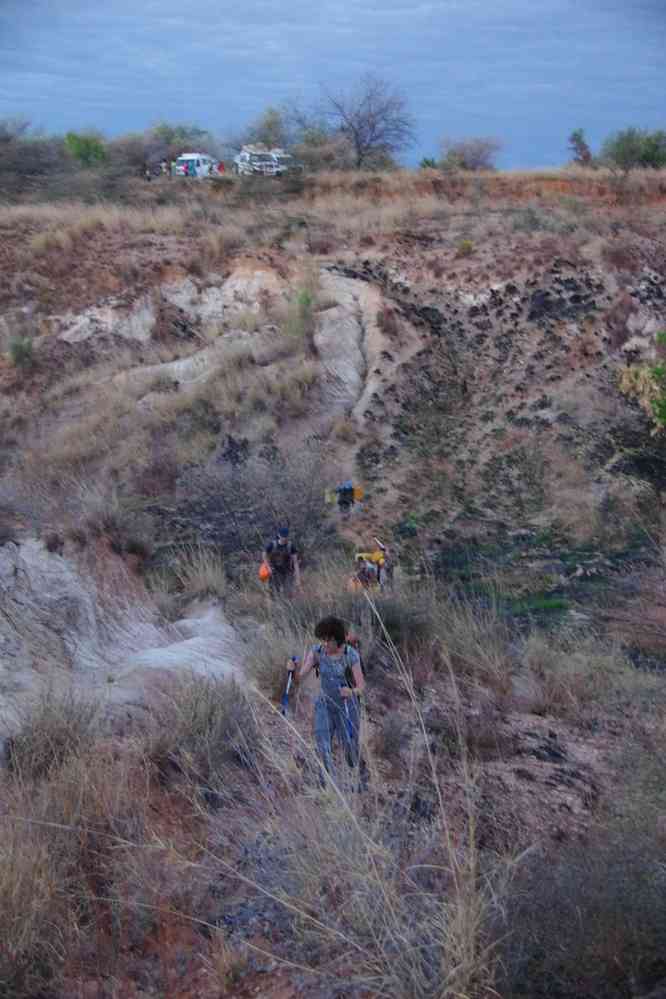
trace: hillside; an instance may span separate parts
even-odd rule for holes
[[[5,744],[0,895],[0,994],[14,997],[395,996],[642,996],[666,982],[662,946],[666,915],[660,886],[666,810],[658,767],[664,747],[665,589],[662,516],[666,453],[651,407],[651,368],[663,360],[666,325],[666,177],[655,171],[618,178],[605,170],[449,176],[430,171],[241,182],[137,181],[127,205],[27,202],[0,207],[0,696]],[[302,685],[287,723],[276,711],[287,658],[310,644],[315,621],[336,612],[361,635],[368,675],[365,750],[372,774],[368,796],[353,794],[346,780],[318,792],[310,733],[313,682]],[[286,520],[302,552],[304,594],[269,602],[255,576],[262,544]],[[397,559],[396,585],[371,603],[346,589],[354,549],[385,540]],[[364,499],[344,521],[323,495],[348,477],[364,488]]]

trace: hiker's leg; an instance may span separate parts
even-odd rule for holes
[[[344,717],[343,734],[345,754],[348,765],[352,768],[356,767],[358,763],[359,753],[360,717],[358,709],[358,704],[355,697],[350,697],[346,703],[347,710]]]
[[[314,732],[317,751],[323,767],[329,774],[333,776],[332,745],[331,747],[332,736],[328,705],[323,697],[318,697],[315,703],[314,716]],[[325,786],[324,774],[320,774],[320,783]]]
[[[351,769],[358,767],[359,779],[358,790],[362,791],[367,789],[368,779],[368,769],[360,751],[360,733],[361,719],[360,706],[355,697],[348,701],[350,723],[347,735],[347,742],[345,746],[347,762]]]

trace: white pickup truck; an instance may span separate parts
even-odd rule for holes
[[[275,160],[271,152],[267,149],[250,146],[244,146],[239,154],[233,158],[233,172],[239,175],[265,175],[274,176],[276,173],[276,165]]]
[[[247,146],[243,147],[238,155],[234,158],[232,171],[239,175],[281,176],[288,173],[303,171],[303,166],[294,160],[293,156],[282,149],[269,149],[264,146]]]

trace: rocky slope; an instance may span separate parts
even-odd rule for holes
[[[622,374],[662,358],[666,316],[665,218],[658,195],[628,207],[507,182],[506,189],[453,192],[421,177],[408,196],[376,179],[355,193],[351,222],[311,198],[269,210],[260,202],[250,240],[226,234],[211,205],[198,206],[195,224],[165,218],[76,221],[77,254],[31,213],[3,224],[17,239],[2,248],[12,278],[2,292],[0,388],[0,738],[15,731],[21,706],[41,690],[75,686],[103,703],[106,737],[120,741],[182,673],[244,677],[249,663],[281,661],[323,605],[349,608],[343,563],[314,573],[321,552],[341,558],[379,534],[400,558],[399,591],[381,606],[412,675],[423,727],[364,606],[356,606],[371,672],[367,730],[376,790],[368,820],[378,857],[405,855],[416,868],[448,869],[437,820],[439,795],[444,788],[451,834],[462,856],[473,797],[476,847],[493,858],[524,847],[585,843],[609,804],[620,758],[633,738],[642,748],[660,745],[661,672],[666,662],[660,534],[666,453],[646,411],[622,391]],[[305,756],[312,691],[303,690],[289,731],[263,698],[258,699],[262,734],[275,756],[251,764],[236,750],[223,792],[196,774],[196,791],[178,783],[190,764],[172,753],[148,799],[162,846],[176,829],[186,858],[207,856],[197,911],[210,941],[221,926],[227,935],[220,951],[168,920],[119,945],[115,976],[123,995],[207,996],[215,960],[227,994],[329,997],[331,988],[269,958],[290,961],[298,927],[276,898],[294,889],[283,873],[296,850],[280,836],[305,808],[305,824],[319,822]],[[303,547],[306,595],[285,621],[274,619],[254,579],[261,541],[286,517]],[[362,483],[367,497],[343,524],[324,502],[324,492],[348,476]],[[95,977],[88,959],[86,974],[68,970],[71,994],[121,995]],[[306,905],[339,899],[327,873]],[[21,365],[15,336],[31,338],[32,357]],[[235,954],[244,954],[242,985],[234,978]],[[341,815],[321,799],[334,829]],[[652,966],[643,983],[657,984],[660,970]],[[434,761],[435,782],[425,772],[428,752]],[[354,221],[373,211],[365,230]]]

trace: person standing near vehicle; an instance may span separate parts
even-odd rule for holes
[[[268,543],[264,550],[264,559],[270,569],[269,586],[273,593],[291,590],[295,584],[296,589],[301,590],[300,569],[298,551],[289,538],[289,528],[285,526],[279,529],[276,538]]]
[[[314,633],[319,642],[310,649],[303,662],[295,671],[295,676],[300,682],[314,669],[320,682],[320,690],[314,705],[314,732],[317,751],[324,768],[329,775],[334,776],[333,757],[332,753],[334,740],[339,741],[344,750],[346,760],[350,768],[359,768],[359,790],[365,789],[367,782],[367,769],[360,755],[360,696],[365,688],[365,681],[359,655],[352,645],[347,643],[345,625],[341,619],[331,616],[318,621]],[[294,664],[291,660],[287,668],[294,671]]]

